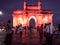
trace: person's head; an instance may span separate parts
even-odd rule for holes
[[[26,26],[24,28],[26,31]]]
[[[19,26],[22,26],[21,22],[20,24],[19,22]]]
[[[47,22],[44,26],[45,29],[48,24],[47,25]]]
[[[11,23],[11,20],[8,20],[8,23]]]
[[[43,26],[43,24],[40,25]]]
[[[51,23],[48,23],[48,25],[51,25]]]
[[[2,29],[6,27],[4,25],[0,25],[0,29]]]

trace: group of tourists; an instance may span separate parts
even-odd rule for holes
[[[22,31],[23,29],[22,24],[20,24],[15,27],[13,27],[13,26],[10,20],[9,20],[6,25],[0,24],[0,45],[11,45],[12,43],[12,41],[14,30],[16,35],[19,30],[20,36],[20,40],[22,37]]]
[[[16,35],[19,31],[20,35],[20,39],[22,39],[22,32],[23,30],[27,31],[25,30],[30,30],[31,35],[32,33],[32,29],[34,28],[35,30],[36,28],[39,33],[40,39],[40,43],[42,43],[43,39],[44,36],[46,39],[46,44],[48,45],[52,45],[53,41],[53,35],[54,29],[51,23],[48,23],[44,25],[42,23],[40,26],[36,27],[30,27],[32,26],[28,27],[23,27],[22,24],[20,24],[15,27],[14,28],[9,20],[8,23],[5,25],[1,25],[0,23],[0,45],[5,45],[3,44],[7,45],[11,45],[12,41],[12,37],[15,29],[15,33]],[[59,29],[60,29],[60,28],[59,27]],[[13,31],[13,29],[14,29],[14,30]]]

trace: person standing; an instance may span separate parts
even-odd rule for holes
[[[20,38],[22,38],[22,31],[23,29],[22,24],[19,24],[18,26],[18,30],[20,33]]]
[[[0,25],[0,45],[4,45],[5,44],[4,41],[5,43],[6,34],[6,30],[4,25]]]
[[[40,43],[42,43],[43,37],[43,24],[41,24],[39,33],[40,35]]]
[[[45,34],[46,38],[47,45],[52,45],[53,38],[52,40],[53,36],[53,28],[51,24],[52,23],[48,23],[45,28],[45,30],[46,36]]]
[[[10,20],[8,20],[6,27],[6,31],[7,33],[5,43],[5,45],[11,45],[12,41],[13,31],[12,32],[12,27],[13,27]]]
[[[58,26],[58,29],[54,31],[53,36],[53,44],[60,45],[60,24],[58,24],[57,28]]]

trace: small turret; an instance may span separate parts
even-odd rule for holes
[[[40,0],[38,0],[38,9],[41,9],[41,4]]]
[[[26,8],[26,4],[27,4],[26,0],[24,0],[24,11]]]

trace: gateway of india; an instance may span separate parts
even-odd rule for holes
[[[23,26],[40,26],[42,24],[51,23],[52,25],[52,17],[53,15],[51,10],[45,10],[41,9],[42,5],[41,1],[40,0],[36,1],[39,3],[36,5],[28,5],[26,0],[24,0],[24,9],[22,10],[18,10],[18,9],[13,11],[13,15],[12,13],[13,17],[13,26],[17,26],[20,22],[22,25]]]

